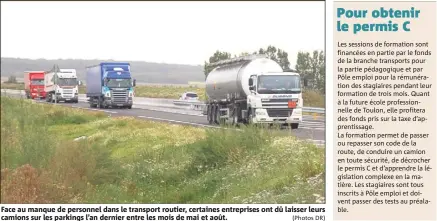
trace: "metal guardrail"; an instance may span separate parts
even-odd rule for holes
[[[173,102],[174,105],[184,106],[188,106],[191,108],[189,109],[198,110],[202,110],[206,105],[205,103],[193,101],[175,100]],[[312,113],[325,114],[325,108],[307,107],[303,107],[303,112]]]
[[[325,114],[325,108],[308,107],[307,107],[303,107],[302,110],[303,108],[303,112],[313,113],[324,114]]]
[[[203,109],[206,105],[205,103],[194,101],[188,101],[178,100],[174,100],[173,103],[175,105],[184,106],[188,106],[193,110],[203,110]]]

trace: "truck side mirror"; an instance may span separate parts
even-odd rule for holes
[[[82,81],[79,80],[78,83],[79,87],[80,86],[82,85]]]
[[[249,86],[252,87],[253,85],[253,79],[251,78],[249,78]]]
[[[136,79],[133,79],[133,87],[137,86],[136,85]]]

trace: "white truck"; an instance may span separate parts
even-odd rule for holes
[[[263,55],[253,55],[251,56],[241,57],[218,62],[210,65],[214,68],[208,75],[206,79],[206,90],[207,98],[206,107],[204,112],[207,116],[207,119],[210,124],[219,124],[224,123],[235,124],[239,123],[256,124],[273,124],[290,125],[292,129],[296,129],[302,121],[302,111],[303,103],[301,87],[301,79],[299,74],[295,72],[284,72],[279,64]]]
[[[75,69],[59,69],[58,71],[54,70],[45,73],[44,80],[44,90],[46,93],[46,101],[49,102],[57,103],[61,101],[78,103],[78,95],[80,82],[77,78],[77,74]]]

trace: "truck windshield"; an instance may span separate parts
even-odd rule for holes
[[[131,87],[131,79],[108,79],[106,85],[107,86],[110,88],[124,88]]]
[[[34,85],[44,85],[44,80],[42,79],[33,79],[32,81],[31,79],[31,84]]]
[[[75,78],[58,78],[57,80],[57,84],[61,86],[74,86],[78,85],[77,79]]]
[[[295,76],[297,75],[292,76],[278,75],[267,75],[263,76],[259,76],[258,81],[258,93],[263,94],[290,94],[299,93],[301,92],[300,81],[300,76]]]

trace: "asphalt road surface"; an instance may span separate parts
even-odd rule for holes
[[[104,112],[111,116],[131,116],[140,119],[164,122],[175,124],[180,124],[201,127],[207,127],[218,128],[218,125],[209,125],[206,119],[206,116],[199,114],[199,112],[187,110],[145,105],[136,105],[131,109],[104,109],[90,108],[88,103],[82,99],[77,103],[59,103],[56,105],[70,106],[68,107]],[[302,139],[309,140],[319,145],[325,145],[325,118],[321,116],[316,117],[308,115],[304,115],[304,118],[298,129],[284,129],[284,132]],[[2,96],[4,95],[18,98],[23,96],[17,91],[15,92],[10,90],[6,91],[2,90]],[[34,100],[37,102],[47,103],[44,100]]]

